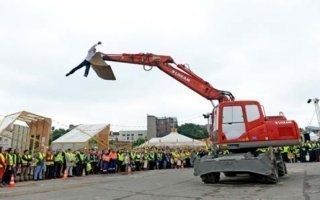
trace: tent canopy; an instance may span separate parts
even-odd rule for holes
[[[176,132],[171,132],[171,133],[163,137],[157,138],[153,138],[141,145],[140,147],[157,146],[167,146],[171,147],[188,146],[194,147],[201,146],[205,146],[205,143],[198,140],[196,140],[180,134]]]
[[[66,149],[70,148],[73,149],[77,149],[85,147],[89,140],[94,137],[99,135],[104,134],[104,135],[109,134],[110,125],[108,124],[91,124],[89,125],[79,125],[64,135],[55,140],[51,143],[53,149],[57,149],[59,148]]]

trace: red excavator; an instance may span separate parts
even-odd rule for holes
[[[300,143],[300,134],[298,126],[296,122],[292,120],[287,120],[283,114],[276,116],[266,116],[263,108],[258,101],[250,100],[235,100],[234,96],[230,92],[216,89],[209,83],[198,76],[185,65],[181,64],[176,64],[170,56],[150,54],[151,53],[127,54],[106,54],[97,52],[90,62],[94,69],[101,78],[108,80],[116,80],[111,67],[104,61],[109,61],[142,65],[146,71],[156,67],[205,98],[212,102],[214,107],[212,113],[209,114],[210,120],[210,135],[213,147],[211,154],[195,160],[194,165],[194,175],[200,175],[204,183],[215,183],[219,182],[221,172],[226,176],[235,176],[241,174],[249,174],[256,178],[262,179],[264,182],[277,183],[280,176],[284,176],[287,172],[286,167],[278,147],[289,145],[295,145]],[[215,105],[213,101],[218,101],[218,105]],[[226,151],[230,152],[228,154],[220,153]],[[150,67],[147,70],[146,66]]]

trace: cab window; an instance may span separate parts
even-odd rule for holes
[[[251,122],[256,120],[260,118],[260,115],[259,110],[257,105],[247,105],[245,106],[247,117],[248,122]]]

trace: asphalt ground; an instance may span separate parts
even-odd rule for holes
[[[37,181],[33,181],[17,183],[15,187],[9,188],[0,188],[0,200],[85,200],[170,200],[176,200],[225,199],[287,199],[291,200],[310,199],[320,199],[320,163],[297,163],[287,165],[289,175],[281,178],[277,184],[266,184],[255,181],[245,176],[234,178],[221,177],[221,181],[217,184],[204,184],[199,177],[193,176],[193,169],[185,169],[157,170],[141,172],[135,172],[130,175],[125,174],[97,175],[64,179]]]

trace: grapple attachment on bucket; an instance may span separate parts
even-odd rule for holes
[[[116,80],[115,76],[112,69],[110,65],[109,65],[103,60],[101,56],[102,56],[100,52],[98,52],[91,58],[90,62],[92,66],[92,67],[96,73],[99,77],[105,80]]]

